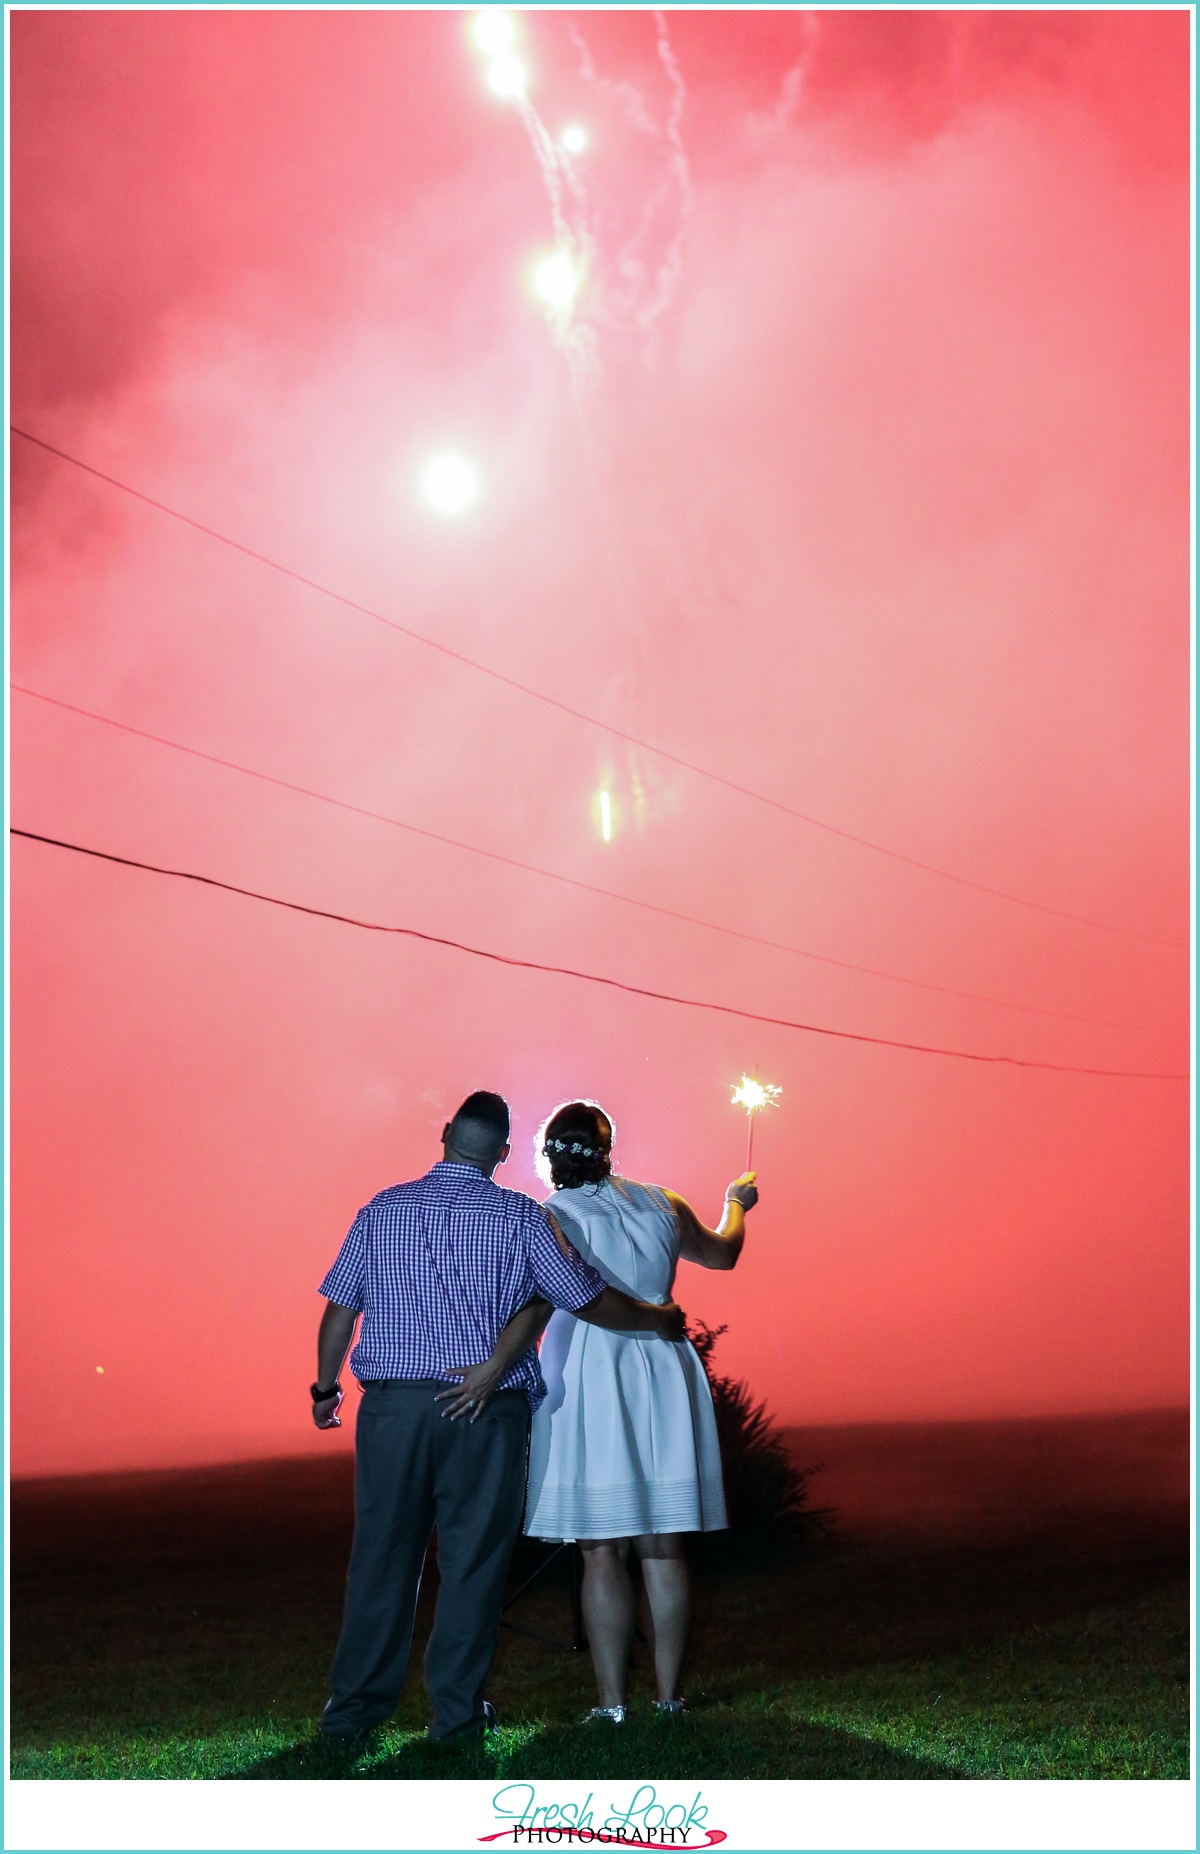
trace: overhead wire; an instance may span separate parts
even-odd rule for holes
[[[1115,1079],[1188,1082],[1187,1074],[1127,1070],[1054,1063],[1002,1054],[996,1055],[923,1044],[774,1016],[712,1001],[689,998],[570,967],[508,955],[415,928],[375,922],[275,896],[197,872],[158,865],[10,825],[13,836],[108,863],[206,886],[293,912],[377,934],[402,937],[452,950],[507,967],[564,977],[643,998],[817,1036],[986,1065]]]
[[[992,886],[904,853],[823,820],[599,718],[382,613],[233,538],[12,423],[9,432],[125,494],[303,586],[521,694],[733,792],[833,836],[917,870],[999,900],[1111,934],[1186,951],[1186,944],[1138,929],[1119,926]]]
[[[1144,1031],[1151,1026],[1093,1017],[1015,1002],[896,973],[804,949],[676,910],[449,836],[190,745],[15,682],[9,685],[13,692],[199,760],[356,815],[521,871],[683,923],[796,957],[951,997],[1031,1014],[1103,1028]]]
[[[1145,1031],[1151,1026],[1040,1007],[929,981],[802,948],[698,917],[447,835],[179,741],[24,685],[11,683],[11,691],[213,765],[249,777],[278,788],[500,864],[695,927],[836,968],[969,1001],[1096,1027]]]

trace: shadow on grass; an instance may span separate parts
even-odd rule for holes
[[[693,1715],[683,1722],[628,1723],[625,1727],[527,1725],[503,1729],[490,1738],[474,1737],[454,1746],[433,1746],[419,1733],[397,1743],[398,1734],[382,1730],[352,1744],[333,1744],[317,1735],[225,1773],[227,1780],[378,1780],[643,1779],[650,1770],[656,1778],[717,1780],[738,1778],[948,1780],[962,1774],[933,1761],[902,1753],[840,1728],[794,1720],[772,1709],[747,1718],[719,1705],[706,1718]]]

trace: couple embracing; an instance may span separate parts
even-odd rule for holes
[[[671,1293],[680,1256],[710,1268],[732,1269],[743,1245],[745,1212],[758,1200],[752,1173],[730,1185],[718,1228],[709,1230],[677,1194],[612,1173],[613,1124],[595,1102],[572,1102],[552,1114],[538,1137],[539,1170],[553,1188],[548,1205],[494,1183],[492,1174],[509,1155],[509,1107],[498,1094],[470,1095],[443,1131],[444,1158],[422,1178],[383,1191],[360,1211],[319,1291],[328,1303],[320,1325],[312,1417],[319,1428],[337,1427],[342,1392],[338,1377],[361,1314],[362,1326],[349,1364],[363,1391],[356,1433],[355,1524],[344,1619],[321,1726],[328,1737],[350,1739],[383,1723],[393,1712],[405,1680],[423,1564],[435,1528],[440,1586],[423,1670],[434,1713],[428,1736],[439,1743],[492,1727],[496,1715],[482,1695],[497,1641],[506,1573],[524,1511],[526,1532],[538,1538],[577,1541],[584,1554],[582,1605],[601,1700],[588,1719],[623,1723],[636,1607],[627,1558],[633,1548],[641,1562],[661,1713],[682,1712],[678,1683],[690,1625],[690,1587],[682,1535],[727,1525],[711,1394]]]

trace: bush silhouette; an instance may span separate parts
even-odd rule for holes
[[[715,1373],[712,1356],[717,1341],[728,1329],[723,1325],[714,1329],[699,1319],[689,1324],[688,1335],[702,1362],[712,1392],[731,1532],[746,1534],[785,1534],[794,1536],[821,1529],[828,1510],[808,1506],[809,1483],[817,1468],[797,1468],[762,1402],[756,1403],[746,1383]]]

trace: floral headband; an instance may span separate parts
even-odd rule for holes
[[[604,1156],[607,1148],[601,1147],[593,1147],[583,1144],[579,1141],[568,1142],[554,1138],[547,1138],[544,1149],[547,1154],[552,1150],[561,1153],[568,1152],[586,1157]]]

